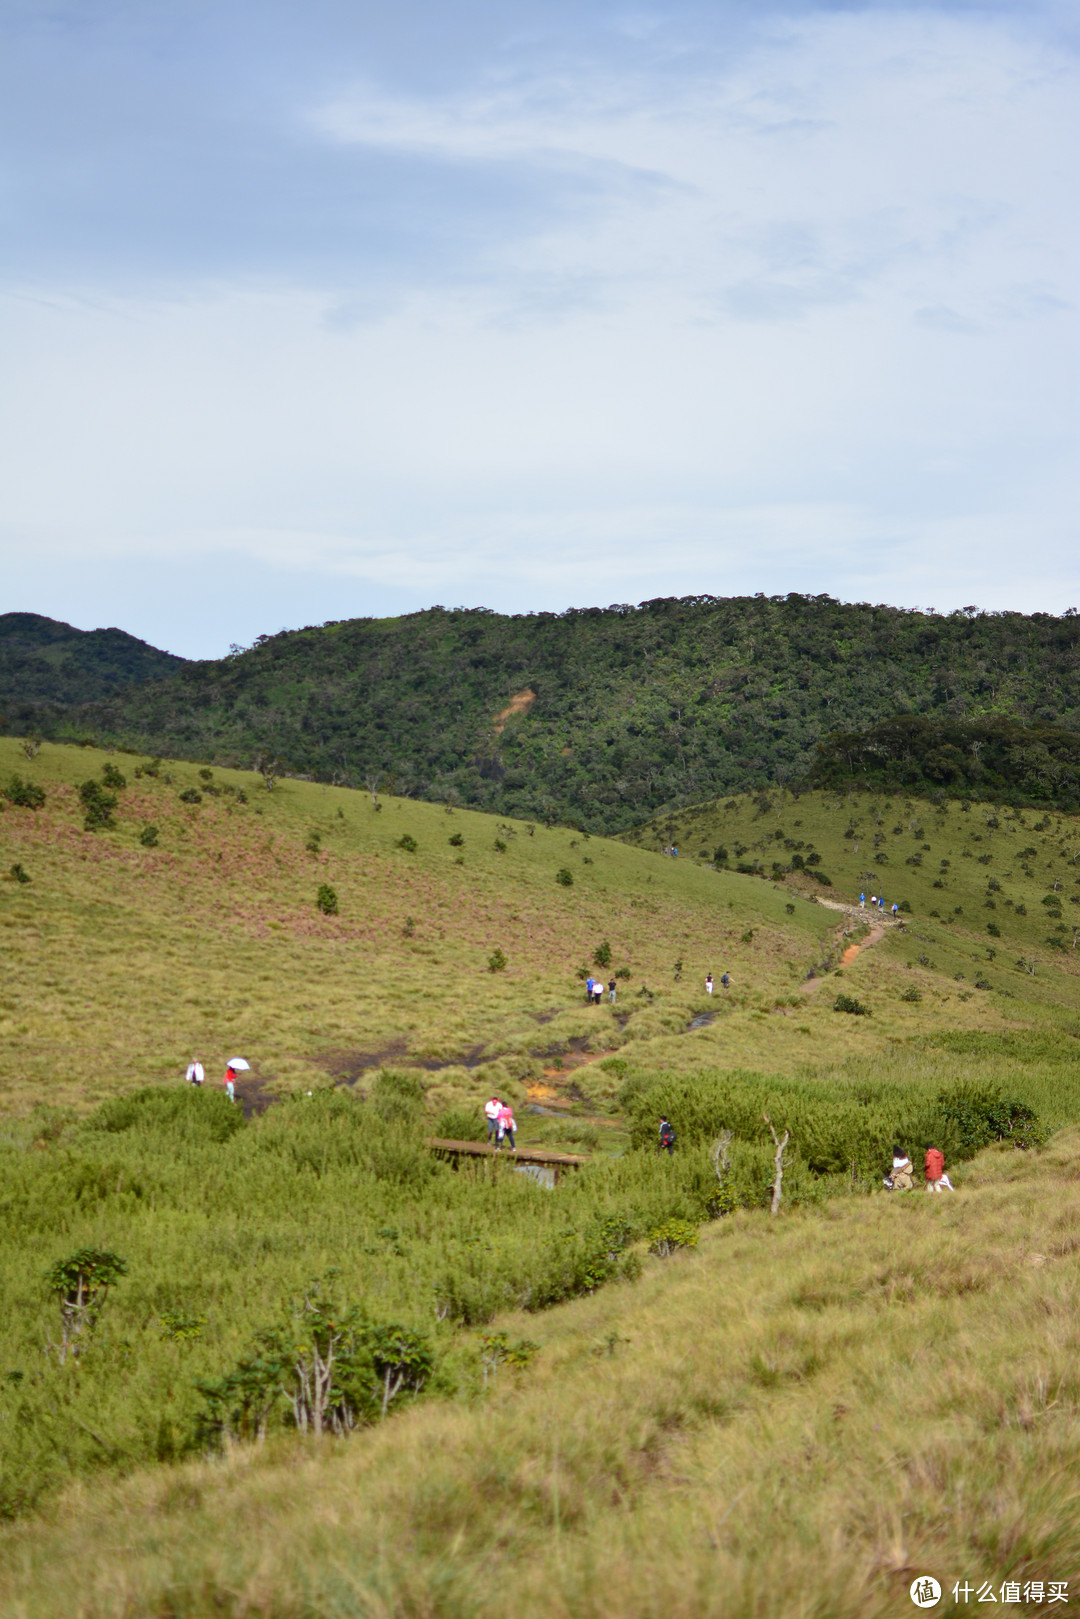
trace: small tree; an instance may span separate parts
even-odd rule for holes
[[[109,1289],[127,1270],[126,1262],[111,1251],[83,1247],[65,1259],[54,1264],[46,1274],[46,1282],[49,1288],[60,1300],[62,1335],[59,1357],[61,1363],[65,1362],[69,1351],[77,1359],[84,1339],[94,1328],[106,1301]]]
[[[91,831],[113,828],[115,824],[112,812],[116,809],[117,800],[114,794],[105,791],[101,783],[95,780],[90,780],[80,785],[79,794],[85,808],[84,829]]]
[[[556,872],[555,880],[559,885],[568,887],[573,886],[574,880],[572,872],[567,867],[562,867]]]
[[[397,840],[396,846],[406,852],[412,853],[417,851],[418,847],[417,840],[410,834],[406,832]]]
[[[11,865],[10,870],[10,876],[12,880],[20,884],[27,884],[31,882],[31,878],[21,863],[17,862]]]
[[[492,973],[497,973],[503,971],[508,964],[508,959],[501,948],[496,948],[488,958],[488,971]]]
[[[593,961],[596,966],[603,969],[610,967],[612,959],[612,949],[609,941],[603,939],[594,952]]]
[[[528,1365],[540,1348],[536,1342],[523,1338],[512,1342],[505,1331],[483,1335],[480,1341],[480,1355],[483,1385],[487,1385],[489,1378],[494,1379],[500,1366],[504,1364],[520,1370]]]
[[[339,906],[338,897],[335,890],[329,884],[321,884],[317,892],[316,905],[319,911],[326,915],[338,915]]]
[[[139,835],[139,843],[145,847],[155,847],[158,842],[159,832],[157,826],[153,824],[148,824],[144,826]]]
[[[37,756],[42,744],[40,736],[32,733],[21,739],[20,746],[27,760],[31,761]]]
[[[116,765],[111,760],[105,764],[102,774],[102,780],[105,787],[114,790],[120,790],[126,788],[127,782],[126,778]]]
[[[282,769],[281,762],[266,752],[259,752],[253,762],[253,768],[261,775],[264,787],[269,793],[274,790]]]
[[[29,808],[36,811],[44,805],[46,796],[44,789],[36,783],[25,781],[17,774],[13,774],[10,782],[2,791],[2,796],[15,806]]]

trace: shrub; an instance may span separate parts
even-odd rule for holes
[[[197,804],[202,802],[202,793],[197,789],[192,787],[183,791],[178,795],[181,802],[189,804]]]
[[[502,838],[496,837],[492,845],[497,852],[506,852],[507,845]]]
[[[486,1123],[480,1110],[457,1107],[448,1109],[438,1116],[434,1124],[434,1134],[438,1137],[451,1140],[484,1141],[487,1135]]]
[[[1000,927],[993,921],[987,922],[987,933],[993,937],[1001,937],[1001,932]]]
[[[155,847],[158,842],[158,838],[159,834],[157,826],[152,824],[148,824],[144,826],[139,835],[139,840],[140,844],[146,847]]]
[[[335,890],[329,884],[321,884],[317,892],[316,901],[317,909],[325,915],[338,915],[339,906],[338,897]]]
[[[615,977],[619,980],[628,981],[631,977],[631,970],[624,966],[616,970]]]
[[[539,1343],[524,1338],[511,1341],[504,1330],[498,1333],[483,1335],[479,1344],[483,1384],[487,1384],[489,1376],[493,1378],[502,1364],[521,1370],[528,1364],[539,1350]]]
[[[314,856],[320,852],[321,844],[321,833],[317,830],[313,829],[309,834],[305,844],[306,851]]]
[[[115,826],[112,812],[115,808],[117,801],[114,795],[106,792],[99,781],[91,780],[80,785],[79,793],[85,809],[84,828],[89,831],[111,828]]]
[[[1032,1108],[1018,1099],[1003,1097],[996,1088],[967,1082],[939,1094],[938,1100],[943,1116],[954,1127],[958,1156],[970,1157],[995,1140],[1010,1140],[1023,1149],[1043,1143],[1047,1133]]]
[[[109,761],[104,765],[102,773],[102,780],[105,787],[114,790],[126,789],[127,781],[125,776],[113,762]]]
[[[418,844],[415,838],[409,833],[404,833],[397,841],[396,846],[406,852],[416,852],[418,848]]]
[[[918,988],[912,983],[902,992],[899,998],[901,1001],[914,1004],[922,1001],[922,995]]]
[[[573,874],[568,868],[562,867],[556,873],[555,880],[558,884],[568,887],[573,885],[574,881]]]
[[[203,767],[199,769],[198,773],[201,779],[208,782],[212,779],[213,771],[209,768]]]
[[[606,969],[611,966],[612,958],[612,949],[609,941],[603,939],[594,952],[593,960],[595,966]]]
[[[795,911],[795,905],[791,902],[787,902],[785,905],[785,911],[787,915],[794,915]]]
[[[992,987],[991,983],[983,977],[979,977],[974,982],[974,988],[982,990],[990,990]]]
[[[487,969],[491,973],[497,973],[502,971],[506,968],[508,961],[506,956],[500,948],[496,948],[488,957]]]
[[[47,1271],[46,1284],[59,1299],[61,1311],[62,1335],[59,1357],[63,1364],[69,1351],[77,1358],[83,1341],[96,1325],[110,1288],[127,1270],[125,1261],[111,1251],[85,1247],[79,1249],[65,1260],[58,1261]]]
[[[450,846],[457,848],[463,847],[465,841],[463,835],[459,832],[455,832],[449,837],[448,842]]]
[[[699,1239],[699,1229],[686,1220],[671,1217],[650,1233],[648,1240],[650,1252],[660,1257],[667,1257],[677,1249],[695,1247]]]
[[[36,783],[25,781],[17,774],[13,774],[9,783],[2,791],[2,796],[9,802],[18,807],[25,807],[35,811],[44,805],[46,796],[44,789]]]
[[[855,998],[843,993],[836,996],[833,1007],[834,1011],[857,1016],[866,1016],[871,1015],[871,1009],[860,1002]]]
[[[10,876],[12,880],[20,884],[27,884],[32,880],[21,863],[17,862],[11,865],[10,870]]]

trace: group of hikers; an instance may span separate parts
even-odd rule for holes
[[[512,1108],[495,1094],[484,1104],[484,1112],[487,1124],[487,1138],[490,1145],[494,1140],[496,1151],[501,1150],[504,1140],[509,1140],[510,1150],[516,1152],[515,1135],[517,1128]]]
[[[884,1186],[891,1191],[903,1191],[912,1190],[914,1186],[914,1164],[900,1145],[893,1148],[892,1172],[884,1179]],[[954,1188],[945,1170],[944,1153],[937,1147],[932,1145],[927,1148],[925,1158],[925,1182],[927,1192],[937,1193]],[[659,1120],[658,1150],[672,1156],[677,1138],[674,1128],[664,1114]]]
[[[871,894],[869,900],[870,908],[880,911],[886,911],[886,903],[883,897]],[[859,894],[859,908],[865,910],[867,903],[867,897],[864,891]],[[891,915],[895,918],[899,915],[899,905],[894,901],[889,909]]]
[[[200,1057],[195,1056],[189,1064],[186,1071],[186,1082],[198,1087],[202,1086],[205,1081],[205,1067]],[[237,1072],[230,1063],[226,1068],[222,1083],[228,1098],[231,1102],[236,1102],[235,1085]]]
[[[951,1181],[945,1171],[944,1154],[937,1146],[929,1145],[926,1151],[924,1164],[926,1191],[939,1194],[944,1190],[954,1191]],[[898,1145],[893,1148],[892,1172],[884,1178],[884,1186],[891,1191],[903,1191],[912,1190],[914,1186],[914,1165],[902,1147]]]

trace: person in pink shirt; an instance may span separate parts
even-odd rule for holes
[[[516,1124],[513,1113],[509,1105],[503,1102],[498,1115],[498,1140],[497,1144],[500,1148],[504,1138],[508,1138],[511,1150],[516,1152],[515,1136]]]

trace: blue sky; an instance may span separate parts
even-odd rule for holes
[[[522,611],[695,593],[804,590],[948,610],[965,604],[1058,611],[1080,603],[1077,520],[1077,155],[1080,151],[1080,27],[1067,4],[650,4],[284,0],[9,0],[0,13],[0,125],[4,150],[0,252],[1,609],[33,609],[89,627],[114,623],[185,655],[213,655],[283,626],[446,603]]]

